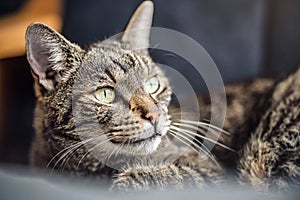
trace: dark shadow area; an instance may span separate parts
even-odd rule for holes
[[[33,90],[33,79],[32,79],[29,66],[25,57],[19,57],[11,59],[1,60],[0,70],[1,74],[1,87],[4,90],[1,96],[1,125],[2,123],[1,132],[2,138],[1,145],[0,158],[1,162],[9,163],[26,164],[28,163],[28,152],[32,137],[34,132],[32,126],[33,112],[35,101]]]

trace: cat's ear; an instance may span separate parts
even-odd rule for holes
[[[150,28],[152,24],[152,22],[154,6],[152,1],[144,1],[137,9],[131,18],[126,28],[122,37],[122,41],[129,42],[132,46],[133,48],[140,49],[147,49],[149,46]]]
[[[76,45],[71,43],[67,40],[61,35],[57,32],[49,27],[41,23],[33,23],[27,28],[26,35],[26,44],[27,58],[30,64],[32,73],[36,81],[47,90],[53,90],[63,81],[68,79],[73,69],[80,64],[84,51],[80,47]]]

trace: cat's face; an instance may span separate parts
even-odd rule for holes
[[[76,119],[77,125],[87,121],[95,123],[89,130],[90,137],[95,137],[102,132],[112,139],[108,142],[113,144],[112,149],[122,145],[119,151],[130,153],[149,153],[155,151],[163,138],[167,132],[170,125],[167,106],[169,104],[171,92],[168,81],[160,69],[153,62],[146,52],[133,50],[129,44],[122,43],[114,41],[106,41],[93,46],[86,54],[76,74],[73,86],[73,96],[78,97],[73,99],[73,114]],[[100,131],[90,130],[94,127]]]
[[[43,110],[43,116],[39,116],[43,122],[42,133],[53,134],[66,144],[75,137],[83,139],[96,138],[100,135],[104,135],[107,139],[99,148],[114,149],[120,146],[120,151],[131,154],[136,153],[141,154],[154,152],[168,131],[170,123],[167,107],[171,98],[171,90],[167,80],[163,73],[151,60],[146,49],[149,37],[149,31],[144,31],[132,33],[125,32],[120,40],[108,40],[95,44],[87,50],[83,50],[78,46],[71,43],[58,33],[43,24],[33,24],[27,29],[26,38],[27,54],[35,80],[36,94]],[[151,25],[153,6],[148,2],[138,9],[128,25],[127,30],[147,27]],[[98,140],[93,140],[93,146],[97,145]]]

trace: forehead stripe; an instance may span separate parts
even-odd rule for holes
[[[145,64],[144,60],[139,57],[136,57],[136,58],[139,62],[141,66],[141,67],[145,68],[145,66],[148,73],[149,75],[150,71],[150,66],[149,66],[146,64]]]
[[[105,72],[110,79],[115,83],[117,82],[114,76],[110,71],[106,69]]]
[[[160,98],[162,94],[163,94],[167,91],[168,87],[164,87],[161,91],[161,93],[160,91],[157,95],[158,98]]]
[[[128,72],[127,71],[127,70],[123,64],[116,60],[112,58],[110,58],[113,63],[114,64],[120,68],[122,70],[123,70],[124,73]]]

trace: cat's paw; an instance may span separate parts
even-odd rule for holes
[[[120,191],[124,192],[135,191],[142,191],[149,190],[149,186],[147,181],[139,174],[138,174],[131,172],[125,172],[118,174],[115,180],[114,180],[110,189],[110,191]]]

